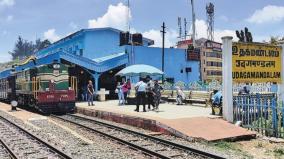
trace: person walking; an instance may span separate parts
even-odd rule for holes
[[[119,105],[123,105],[124,104],[124,100],[123,87],[122,89],[123,85],[120,84],[122,83],[118,82],[117,86],[116,90],[117,88],[118,97],[119,101]]]
[[[94,98],[93,100],[94,96],[94,88],[91,80],[89,80],[89,82],[87,86],[88,96],[88,106],[92,105],[93,106],[94,106],[93,102]]]
[[[146,112],[145,104],[146,100],[145,102],[146,98],[146,89],[147,85],[142,79],[141,77],[140,80],[135,86],[135,89],[137,93],[136,98],[137,103],[136,104],[136,108],[137,109],[133,110],[139,112],[139,107],[142,102],[143,106],[143,112]]]
[[[152,105],[154,110],[155,107],[153,93],[154,84],[151,78],[148,76],[147,79],[148,83],[147,81],[146,96],[147,94],[148,107],[149,111],[151,109],[151,105]]]
[[[159,107],[161,96],[161,92],[163,89],[163,88],[160,84],[159,86],[158,80],[155,80],[154,85],[153,93],[154,99],[155,108],[153,109],[158,110],[159,108]]]

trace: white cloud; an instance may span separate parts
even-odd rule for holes
[[[152,30],[147,31],[143,33],[142,33],[144,37],[154,40],[155,44],[152,46],[158,47],[162,47],[162,35],[160,31],[161,30],[150,29]],[[165,47],[169,47],[177,45],[176,44],[176,40],[178,35],[176,31],[174,30],[168,30],[166,34],[165,35]]]
[[[70,24],[69,22],[69,26],[74,30],[77,30],[78,29],[78,25],[76,23],[72,22]]]
[[[45,32],[44,33],[44,38],[50,40],[52,42],[54,42],[60,39],[59,35],[56,34],[56,30],[54,29],[50,29]]]
[[[11,57],[12,58],[10,54],[6,53],[4,53],[2,54],[1,52],[0,57],[0,63],[3,63],[11,61]]]
[[[150,29],[152,30],[146,31],[143,34],[144,37],[151,39],[155,41],[155,45],[152,46],[161,47],[162,45],[162,36],[160,32],[160,30]],[[207,25],[205,21],[203,20],[198,20],[197,18],[196,23],[196,38],[207,38]],[[169,29],[166,34],[165,39],[165,47],[168,47],[175,46],[177,41],[178,34],[176,30],[170,29]],[[235,41],[237,40],[237,38],[234,30],[227,30],[215,29],[214,36],[214,41],[221,42],[222,42],[221,38],[224,36],[232,36]]]
[[[255,23],[259,24],[269,22],[278,22],[284,19],[284,6],[279,6],[269,5],[259,10],[256,10],[253,14],[253,15],[248,18],[247,21],[251,23]]]
[[[127,23],[128,19],[131,19],[131,12],[128,17],[128,7],[126,6],[122,3],[118,3],[116,6],[112,5],[109,6],[107,12],[102,16],[95,19],[92,19],[88,21],[88,24],[89,28],[93,28],[108,27],[113,27],[118,29],[125,30],[127,26]]]
[[[16,3],[15,2],[14,0],[0,0],[0,6],[12,6]]]
[[[237,38],[235,34],[235,31],[233,30],[227,30],[215,29],[214,34],[214,41],[218,42],[222,42],[221,38],[224,36],[232,36],[235,41],[237,40]],[[201,20],[197,19],[196,22],[196,30],[197,38],[207,38],[207,25],[205,21],[203,20]]]

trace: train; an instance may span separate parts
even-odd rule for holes
[[[6,77],[0,79],[0,99],[10,102],[12,101],[16,101],[18,106],[29,108],[34,108],[40,112],[45,113],[64,113],[73,112],[75,108],[75,103],[76,99],[75,94],[75,90],[70,87],[70,78],[68,72],[68,65],[60,63],[53,63],[49,64],[37,66],[15,71],[14,67],[10,69],[11,73]]]

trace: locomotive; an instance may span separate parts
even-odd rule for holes
[[[6,77],[0,79],[0,99],[8,101],[16,100],[18,104],[23,107],[31,107],[43,113],[54,113],[59,112],[63,113],[70,112],[74,111],[75,105],[75,91],[69,85],[68,65],[59,63],[50,64],[33,67],[20,70],[11,73]]]

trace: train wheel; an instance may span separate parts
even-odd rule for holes
[[[34,98],[30,98],[29,102],[29,106],[33,108],[37,107],[36,106],[36,100]]]

